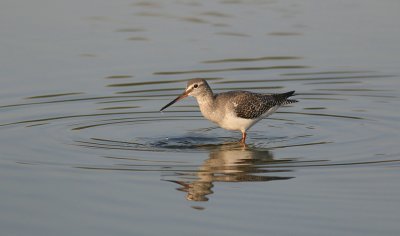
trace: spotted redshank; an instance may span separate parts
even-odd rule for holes
[[[161,108],[161,111],[178,101],[188,96],[192,96],[196,98],[201,112],[204,117],[220,126],[221,127],[228,130],[238,130],[242,132],[241,144],[245,144],[246,136],[246,131],[259,121],[275,112],[280,107],[284,105],[297,102],[297,100],[289,99],[288,98],[294,95],[294,91],[278,94],[266,94],[254,93],[246,91],[232,91],[220,93],[214,93],[205,79],[193,79],[188,81],[187,86],[184,92],[168,104]]]

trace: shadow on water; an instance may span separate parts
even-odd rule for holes
[[[198,148],[207,150],[208,154],[208,159],[204,160],[202,164],[194,171],[177,171],[172,174],[164,175],[164,180],[170,182],[174,183],[179,185],[178,190],[186,193],[186,199],[192,201],[209,201],[209,195],[213,194],[213,188],[216,183],[221,182],[263,182],[277,180],[287,180],[294,177],[283,176],[279,176],[278,173],[291,171],[288,169],[277,169],[269,170],[266,166],[279,163],[286,163],[293,160],[274,160],[272,152],[266,149],[260,149],[244,146],[236,142],[231,143],[226,143],[218,145],[205,145]]]

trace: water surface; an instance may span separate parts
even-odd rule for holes
[[[400,5],[395,1],[277,1],[53,1],[34,1],[3,1],[0,8],[0,25],[2,29],[0,67],[1,92],[0,109],[0,193],[0,228],[3,235],[180,235],[185,234],[224,235],[398,235],[400,215],[400,151],[399,142],[400,102],[398,61],[400,55],[398,26]],[[298,103],[286,106],[248,131],[248,146],[239,145],[240,133],[220,129],[202,117],[193,98],[182,100],[162,113],[158,110],[183,91],[187,80],[200,77],[207,79],[216,92],[241,89],[267,93],[296,90]]]

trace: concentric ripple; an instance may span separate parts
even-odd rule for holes
[[[12,140],[19,140],[27,144],[22,149],[14,143],[9,143],[10,160],[20,163],[46,165],[59,165],[88,170],[121,171],[158,171],[164,180],[176,184],[180,191],[186,192],[186,199],[205,202],[210,197],[215,182],[234,182],[288,180],[296,177],[295,171],[299,169],[318,168],[339,168],[374,165],[390,165],[399,162],[395,141],[397,124],[394,113],[386,112],[391,105],[399,103],[398,93],[392,89],[369,87],[369,82],[378,79],[392,79],[392,75],[385,75],[371,71],[320,71],[304,66],[287,65],[259,67],[227,67],[223,64],[236,64],[275,60],[280,61],[294,61],[302,58],[293,56],[268,56],[257,58],[232,58],[208,60],[203,63],[221,65],[221,69],[207,69],[187,71],[155,72],[159,80],[142,81],[132,76],[124,75],[105,76],[108,83],[105,87],[113,89],[113,96],[94,96],[80,92],[67,92],[59,94],[40,94],[26,98],[23,102],[0,105],[2,116],[0,128]],[[268,93],[296,89],[299,103],[281,109],[275,114],[259,123],[249,131],[247,146],[238,145],[239,133],[221,129],[202,118],[193,98],[176,104],[163,113],[157,112],[163,105],[182,92],[187,78],[169,79],[169,75],[200,74],[218,75],[207,78],[215,91],[242,89]],[[250,71],[246,81],[230,75],[228,80],[223,75],[235,71]],[[263,78],[250,72],[259,70],[271,70],[276,74]],[[28,149],[31,155],[28,159],[20,154]],[[43,151],[51,155],[42,155]]]

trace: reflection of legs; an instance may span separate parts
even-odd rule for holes
[[[241,138],[240,143],[245,144],[245,140],[247,135],[245,131],[242,131],[242,140]]]

